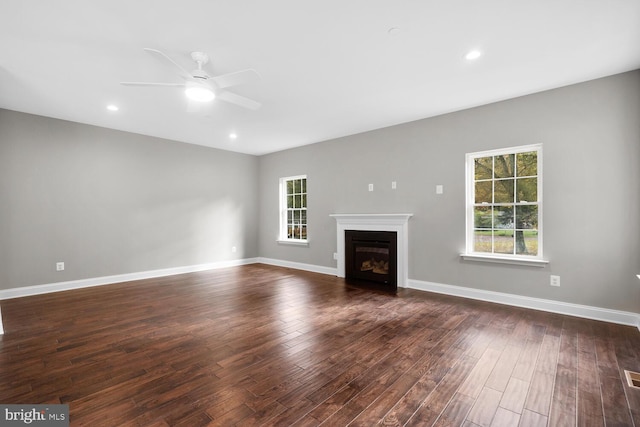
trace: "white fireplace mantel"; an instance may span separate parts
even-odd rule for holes
[[[397,285],[400,287],[406,287],[408,283],[408,219],[414,215],[411,213],[405,213],[401,214],[331,214],[330,216],[336,219],[337,225],[337,273],[338,277],[345,277],[345,230],[371,231],[388,231],[397,233]]]

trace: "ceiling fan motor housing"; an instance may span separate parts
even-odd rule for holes
[[[192,71],[192,76],[194,79],[198,79],[205,80],[209,79],[209,77],[204,71],[200,69],[197,69]]]

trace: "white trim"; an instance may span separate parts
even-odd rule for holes
[[[309,245],[309,241],[307,240],[284,239],[277,239],[276,241],[278,244],[296,246],[303,246],[308,247]]]
[[[4,333],[3,325],[2,323],[2,319],[1,306],[0,308],[0,335],[3,335]]]
[[[408,240],[409,236],[408,229],[408,221],[414,215],[411,213],[403,214],[330,214],[330,217],[335,218],[337,223],[337,277],[345,277],[345,231],[350,230],[373,231],[388,231],[397,233],[397,287],[406,287],[408,282]]]
[[[537,151],[537,192],[538,200],[529,204],[538,206],[538,252],[535,257],[523,255],[513,254],[509,258],[529,260],[533,258],[545,262],[543,255],[543,215],[543,145],[541,143],[522,146],[499,149],[495,149],[471,153],[466,153],[465,158],[465,217],[466,247],[464,255],[468,255],[470,260],[478,261],[499,262],[486,259],[471,259],[471,255],[481,258],[485,253],[474,252],[474,216],[475,200],[474,159],[480,157],[486,157],[507,154],[515,154],[533,151]],[[487,253],[490,257],[500,258],[500,254]],[[523,265],[535,265],[530,263],[522,264]],[[486,206],[492,206],[495,204],[491,203]],[[512,206],[517,206],[517,203]]]
[[[117,283],[129,281],[168,276],[187,273],[210,270],[229,267],[257,263],[257,258],[244,259],[218,262],[189,266],[171,268],[147,271],[100,277],[38,285],[0,290],[0,300],[51,293],[56,292]]]
[[[539,259],[518,258],[514,257],[501,257],[493,255],[484,255],[463,253],[459,255],[465,260],[470,261],[497,263],[528,266],[541,267],[545,267],[550,261]]]
[[[335,276],[338,276],[336,268],[320,266],[315,265],[282,260],[267,258],[259,257],[256,262],[270,265],[301,270]]]
[[[278,243],[282,243],[289,244],[291,241],[296,240],[308,245],[307,239],[290,239],[287,236],[288,225],[287,214],[288,210],[287,203],[287,195],[286,184],[288,181],[299,180],[303,179],[307,181],[307,185],[305,194],[307,197],[307,204],[308,202],[308,179],[306,174],[304,175],[299,175],[287,177],[281,177],[279,180],[279,208],[280,212],[279,231],[279,238],[277,239]],[[308,216],[307,218],[307,234],[308,232]],[[307,209],[305,205],[305,210]]]
[[[640,332],[640,313],[628,312],[551,300],[523,296],[484,290],[410,279],[408,287],[412,289],[461,297],[538,310],[596,320],[625,325],[636,326]]]

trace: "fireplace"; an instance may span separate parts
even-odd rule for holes
[[[377,288],[392,291],[397,291],[397,233],[386,231],[373,231],[345,230],[345,277],[348,281],[371,285]]]
[[[338,277],[345,277],[346,268],[345,242],[345,230],[374,231],[388,231],[396,233],[397,241],[396,285],[399,287],[406,287],[408,283],[408,240],[409,236],[408,223],[413,214],[409,213],[401,214],[350,214],[337,213],[329,215],[336,220],[337,239],[336,244],[337,250],[336,254],[337,266],[336,272]]]

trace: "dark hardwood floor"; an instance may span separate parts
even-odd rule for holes
[[[623,368],[640,371],[640,333],[636,328],[410,290],[400,289],[396,296],[346,286],[341,278],[257,264],[239,267],[0,301],[6,333],[0,340],[0,403],[69,403],[71,426],[199,426],[203,425],[390,426],[410,425],[513,426],[640,426],[640,389],[630,389],[624,380]]]

